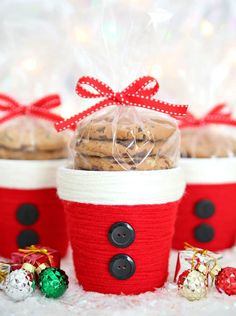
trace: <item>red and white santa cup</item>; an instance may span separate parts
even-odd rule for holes
[[[75,170],[63,167],[59,169],[58,182],[58,193],[63,202],[67,218],[75,268],[78,281],[85,290],[104,293],[121,294],[137,294],[155,289],[162,286],[166,280],[168,272],[168,261],[172,240],[178,204],[184,192],[185,184],[180,168],[152,171],[115,171],[117,172]]]
[[[18,248],[22,248],[34,244],[41,244],[59,250],[62,256],[66,253],[68,242],[63,207],[61,202],[57,195],[56,188],[56,174],[57,168],[63,164],[64,160],[31,161],[29,160],[8,160],[0,159],[0,220],[1,232],[0,255],[7,258]]]
[[[173,241],[173,248],[178,249],[183,249],[185,241],[199,248],[206,248],[213,251],[221,250],[233,246],[235,242],[236,228],[236,158],[191,158],[181,159],[180,165],[184,171],[187,184],[185,194],[180,204],[175,229],[175,233]]]

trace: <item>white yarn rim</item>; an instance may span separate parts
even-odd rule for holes
[[[69,201],[103,205],[129,205],[152,204],[160,204],[177,201],[182,197],[185,189],[185,183],[181,168],[175,168],[166,170],[146,171],[93,171],[75,170],[64,167],[60,167],[58,171],[57,186],[59,195],[61,199]]]
[[[217,184],[236,183],[236,157],[230,157],[228,158],[184,158],[180,159],[180,166],[183,170],[187,184]]]
[[[0,159],[0,188],[25,189],[31,189],[52,188],[56,188],[56,173],[59,166],[65,165],[66,161],[65,159],[51,160],[10,160]]]

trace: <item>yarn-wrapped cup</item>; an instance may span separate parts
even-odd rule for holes
[[[185,194],[180,204],[175,229],[175,233],[172,246],[176,249],[183,249],[184,242],[187,241],[197,247],[204,248],[214,251],[222,250],[233,246],[235,242],[236,230],[236,214],[235,210],[236,206],[236,157],[230,157],[228,158],[181,158],[180,165],[184,172],[187,185]]]
[[[0,254],[3,257],[9,258],[12,252],[19,248],[23,248],[30,245],[39,243],[48,245],[60,251],[61,256],[65,255],[68,244],[64,213],[62,204],[56,193],[56,171],[58,167],[65,163],[65,160],[47,160],[43,161],[33,160],[10,160],[0,159],[0,201],[1,205],[0,212],[1,237]]]
[[[182,137],[181,142],[181,154],[182,158],[180,163],[185,175],[187,185],[185,194],[181,202],[178,213],[173,243],[173,247],[177,249],[183,249],[184,242],[188,242],[197,247],[217,251],[232,247],[235,243],[236,229],[236,197],[235,193],[236,187],[236,142],[234,137],[236,122],[233,116],[232,110],[225,104],[218,104],[201,118],[196,118],[193,114],[189,113],[182,121],[180,125]]]
[[[10,96],[0,93],[0,202],[1,206],[0,211],[1,241],[0,248],[0,256],[6,257],[10,257],[12,252],[18,248],[22,248],[40,243],[54,248],[60,251],[62,256],[66,253],[68,241],[65,224],[65,219],[62,205],[56,193],[56,170],[64,161],[68,154],[67,145],[68,135],[58,135],[55,131],[52,124],[62,118],[51,111],[61,104],[59,95],[49,95],[32,102],[28,105],[22,104]]]
[[[108,85],[93,77],[81,77],[78,81],[76,88],[77,93],[84,98],[101,96],[103,100],[86,110],[56,124],[56,130],[61,131],[68,128],[75,127],[75,133],[71,143],[72,162],[70,167],[59,168],[58,185],[58,193],[63,202],[67,217],[76,274],[79,282],[85,290],[113,294],[139,294],[163,286],[168,275],[168,262],[178,205],[183,194],[185,185],[181,171],[177,166],[179,152],[180,134],[176,122],[171,115],[184,115],[188,106],[176,105],[151,98],[160,86],[155,78],[145,76],[137,79],[121,92],[114,92]],[[87,86],[93,87],[99,94],[91,93]]]
[[[166,280],[168,272],[168,262],[178,205],[184,191],[185,185],[181,171],[178,167],[164,170],[144,171],[122,171],[118,172],[75,170],[61,166],[58,176],[58,193],[63,202],[67,218],[76,274],[78,280],[85,290],[104,293],[121,294],[137,294],[153,290],[158,287],[162,287]]]

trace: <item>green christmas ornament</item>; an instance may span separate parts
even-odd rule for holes
[[[58,298],[63,295],[68,287],[69,281],[68,282],[68,277],[64,271],[58,268],[53,268],[49,267],[45,269],[39,274],[39,276],[38,283],[40,291],[48,298]]]

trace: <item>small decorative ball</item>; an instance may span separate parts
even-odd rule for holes
[[[52,268],[51,267],[44,269],[39,275],[39,277],[38,282],[40,291],[48,298],[57,298],[63,295],[66,290],[68,287],[69,282],[68,281],[68,277],[63,270],[62,270],[58,268]]]
[[[177,285],[178,283],[178,289],[181,295],[191,301],[198,300],[205,297],[207,294],[207,280],[205,275],[200,272],[196,270],[186,270],[179,276],[178,280]]]
[[[215,281],[215,285],[217,289],[220,293],[224,292],[228,295],[236,295],[236,268],[230,267],[226,267],[225,269],[224,267],[216,277]]]
[[[12,271],[6,278],[4,285],[4,290],[6,294],[7,295],[16,301],[20,301],[25,299],[31,295],[35,288],[35,282],[32,274],[27,271],[23,269],[19,269],[19,270]]]

